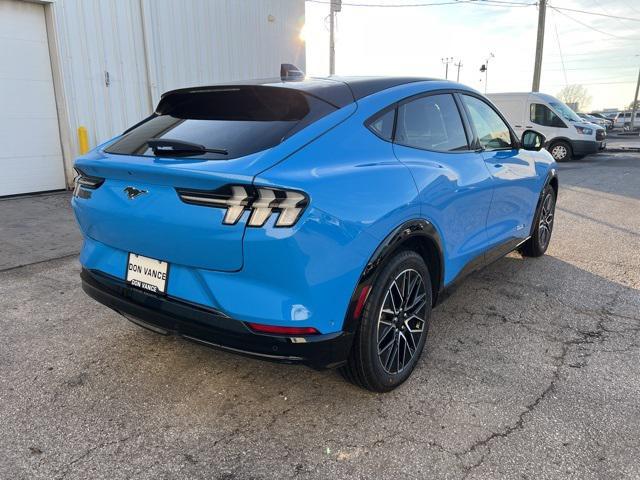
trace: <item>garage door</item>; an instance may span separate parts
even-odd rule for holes
[[[54,93],[43,6],[16,0],[0,0],[0,196],[65,188],[65,181]]]

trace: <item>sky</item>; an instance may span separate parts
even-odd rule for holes
[[[456,80],[457,67],[453,65],[461,60],[460,82],[485,92],[531,91],[535,51],[538,13],[534,0],[510,0],[525,5],[509,6],[465,3],[435,6],[392,7],[352,6],[347,3],[395,5],[449,2],[453,0],[343,0],[342,11],[337,14],[336,47],[336,75],[406,75],[445,78],[445,67],[441,59],[453,56],[454,62],[449,64],[449,80]],[[590,104],[580,109],[587,111],[608,108],[624,108],[632,102],[640,64],[640,0],[550,0],[548,5],[624,17],[624,20],[568,11],[559,11],[547,7],[541,91],[555,96],[566,84],[582,84],[591,96]],[[329,0],[306,0],[304,36],[306,43],[306,74],[313,76],[329,75],[329,29],[328,24]],[[488,58],[489,64],[487,83],[479,68]]]

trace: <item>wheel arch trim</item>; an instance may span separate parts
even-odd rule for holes
[[[383,264],[409,240],[414,239],[432,242],[435,247],[438,263],[438,269],[436,273],[437,285],[434,291],[433,304],[444,285],[444,265],[443,246],[440,234],[432,223],[424,219],[412,219],[403,223],[392,230],[378,246],[367,263],[360,277],[349,302],[343,326],[344,331],[354,332],[358,323],[360,310],[370,294],[370,289],[377,277]],[[429,265],[430,270],[434,267]]]
[[[559,190],[559,186],[557,170],[554,168],[550,168],[547,173],[545,180],[540,190],[539,197],[537,201],[536,208],[534,211],[534,216],[530,230],[529,236],[533,235],[533,232],[535,228],[535,217],[540,207],[541,203],[543,199],[543,195],[545,188],[553,182],[555,185],[554,189],[556,192],[556,198]]]
[[[555,144],[559,142],[562,142],[567,143],[571,151],[568,153],[572,154],[573,153],[574,145],[575,140],[573,140],[567,137],[562,136],[558,136],[546,141],[545,149],[551,153],[550,148]]]

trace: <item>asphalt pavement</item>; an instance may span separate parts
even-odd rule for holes
[[[0,479],[331,479],[335,478],[418,479],[640,479],[640,153],[596,154],[559,167],[561,189],[553,239],[546,257],[526,260],[514,253],[469,278],[434,314],[425,353],[409,381],[391,394],[372,394],[344,382],[337,372],[266,363],[218,351],[141,329],[82,294],[77,257],[80,242],[68,204],[68,194],[0,200]]]

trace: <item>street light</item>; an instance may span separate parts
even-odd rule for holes
[[[495,58],[495,55],[492,53],[490,53],[488,58],[486,59],[484,64],[480,66],[480,72],[486,73],[485,74],[485,95],[487,92],[488,74],[488,70],[489,62],[491,58]]]

